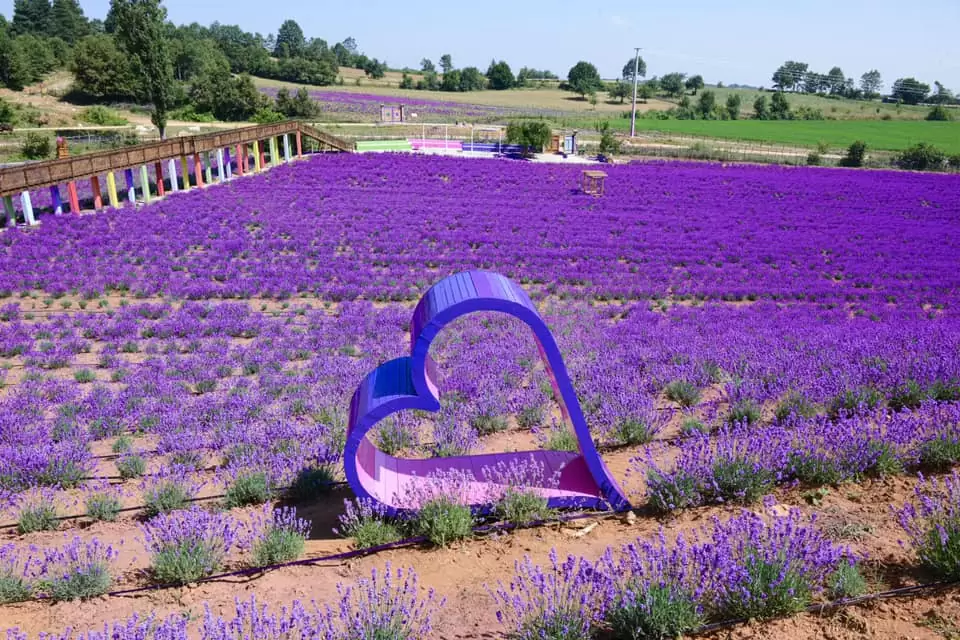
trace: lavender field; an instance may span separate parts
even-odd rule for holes
[[[960,178],[945,175],[676,163],[609,166],[605,198],[578,193],[579,167],[510,161],[360,154],[318,157],[149,205],[82,216],[43,216],[41,226],[0,232],[0,630],[17,627],[11,638],[63,631],[65,611],[77,631],[119,624],[119,638],[280,638],[288,627],[315,638],[351,638],[349,627],[376,611],[407,612],[403,638],[439,637],[486,627],[537,639],[531,620],[581,627],[562,637],[667,637],[740,616],[762,619],[798,612],[809,604],[851,596],[873,561],[925,568],[929,580],[960,576],[960,519],[955,510],[960,433]],[[447,546],[480,521],[466,510],[467,530],[435,539],[428,523],[387,519],[343,489],[340,459],[350,395],[368,370],[406,350],[411,305],[441,276],[474,267],[499,271],[524,285],[555,333],[596,442],[637,508],[636,525],[608,525],[591,537],[516,533],[517,548],[486,539],[458,542],[481,559],[468,562]],[[531,335],[507,317],[481,315],[459,322],[436,341],[443,407],[436,415],[402,415],[377,427],[378,447],[411,458],[539,448],[574,449]],[[245,585],[203,579],[418,535],[429,538],[428,549],[390,552],[394,573],[374,554],[337,576],[321,565],[278,568]],[[553,518],[520,483],[485,523]],[[874,535],[855,539],[834,535],[810,517],[834,509],[873,518]],[[666,599],[688,613],[666,631],[651,629],[651,598]],[[456,513],[457,479],[438,477],[437,492]],[[153,597],[109,597],[102,593],[159,586]],[[923,579],[899,576],[863,586],[876,591]],[[749,573],[762,565],[781,577],[758,581]],[[333,609],[293,606],[313,599]],[[163,624],[144,627],[152,611]]]

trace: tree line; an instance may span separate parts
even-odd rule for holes
[[[799,92],[864,100],[872,100],[880,97],[883,84],[881,73],[875,69],[868,71],[861,75],[859,83],[851,77],[847,77],[841,68],[836,65],[825,74],[812,71],[808,63],[793,61],[787,61],[776,69],[772,77],[773,87],[779,91]],[[936,91],[932,94],[930,85],[919,81],[913,77],[904,77],[894,81],[889,95],[891,100],[905,104],[914,105],[923,103],[944,105],[960,103],[954,93],[945,87],[938,80],[934,83]]]

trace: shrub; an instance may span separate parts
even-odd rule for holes
[[[906,149],[897,155],[894,160],[894,164],[900,168],[905,170],[928,171],[937,171],[942,169],[946,158],[944,153],[940,149],[929,143],[921,142]]]
[[[960,439],[956,436],[942,435],[920,444],[918,460],[922,469],[934,472],[944,472],[949,470],[960,461]]]
[[[357,499],[354,501],[344,500],[345,507],[344,514],[339,517],[340,526],[333,531],[341,536],[353,538],[356,547],[361,549],[375,547],[401,540],[401,532],[397,525],[387,517],[385,509],[380,503],[365,499]]]
[[[116,461],[116,465],[119,475],[124,479],[129,479],[141,477],[145,473],[146,467],[146,462],[139,454],[129,454],[122,457]]]
[[[388,455],[394,455],[402,451],[415,448],[418,443],[417,435],[409,419],[398,417],[390,417],[383,420],[376,428],[376,447]]]
[[[42,589],[47,592],[52,600],[56,602],[91,598],[102,595],[108,591],[112,583],[110,564],[119,554],[110,546],[105,546],[95,538],[85,544],[78,536],[63,548],[46,550],[40,584]]]
[[[928,121],[950,121],[953,119],[951,113],[942,105],[935,105],[928,113],[925,118]]]
[[[50,137],[44,134],[36,132],[29,132],[25,137],[20,148],[21,155],[28,160],[42,160],[51,156],[53,152],[53,145]]]
[[[234,545],[239,524],[227,514],[213,514],[196,507],[189,510],[160,515],[141,526],[144,544],[151,557],[153,574],[157,581],[163,584],[187,584],[212,574],[221,567],[225,557]]]
[[[531,429],[540,426],[544,420],[544,411],[542,405],[528,405],[523,408],[517,417],[518,425],[524,429]]]
[[[685,416],[681,423],[681,433],[686,436],[704,435],[710,433],[711,427],[695,416]]]
[[[190,483],[187,478],[184,470],[175,468],[147,478],[141,484],[141,488],[144,504],[143,508],[144,514],[147,518],[185,508],[188,502],[195,494],[198,487]]]
[[[647,421],[637,417],[625,417],[617,420],[612,431],[608,436],[612,444],[619,445],[637,445],[646,444],[652,441],[655,436],[659,431],[659,426],[650,425]],[[574,437],[572,445],[574,448],[565,450],[578,451],[578,446]],[[567,430],[564,430],[568,433],[573,434]]]
[[[25,601],[31,597],[34,591],[33,578],[40,565],[38,560],[25,552],[12,543],[0,545],[0,605]]]
[[[508,143],[523,146],[527,154],[540,153],[550,143],[552,132],[550,125],[544,121],[535,120],[522,122],[510,122],[507,127],[506,136]]]
[[[310,523],[297,517],[296,510],[292,508],[272,509],[268,507],[262,513],[257,515],[251,522],[249,536],[243,545],[251,549],[251,564],[256,568],[296,560],[303,553],[305,542],[310,532]]]
[[[287,492],[288,497],[295,501],[303,501],[315,498],[319,495],[329,492],[334,480],[333,471],[327,466],[322,466],[301,468],[298,472]]]
[[[784,421],[791,417],[806,418],[810,418],[816,415],[816,407],[811,403],[802,395],[795,392],[791,392],[778,403],[774,411],[774,415],[778,421]]]
[[[820,153],[815,151],[810,151],[807,156],[806,162],[808,166],[820,166],[822,163],[822,157]]]
[[[416,573],[412,569],[392,571],[389,561],[381,575],[374,569],[370,579],[359,579],[355,586],[337,587],[340,598],[337,622],[330,625],[338,629],[326,637],[353,639],[390,640],[416,640],[431,636],[431,618],[444,601],[437,601],[432,589],[428,591],[426,599],[422,597]],[[305,631],[301,637],[314,636]]]
[[[18,533],[22,535],[39,531],[51,531],[57,529],[59,522],[56,507],[54,503],[54,494],[49,491],[40,491],[28,497],[19,509],[17,525]]]
[[[546,520],[552,516],[554,512],[548,506],[548,499],[533,490],[525,490],[515,487],[508,487],[495,506],[495,514],[498,519],[518,525],[525,525],[535,522]]]
[[[862,167],[866,159],[867,146],[865,142],[859,140],[854,142],[849,146],[845,155],[839,160],[839,165],[843,167]]]
[[[115,441],[111,447],[112,452],[115,454],[122,454],[130,452],[132,447],[132,441],[130,437],[126,435],[120,435]]]
[[[701,398],[701,392],[693,383],[683,380],[675,380],[668,384],[665,389],[665,394],[668,399],[677,403],[684,408],[688,408],[698,404]]]
[[[960,169],[960,154],[953,154],[947,157],[947,163],[950,168],[955,170]]]
[[[74,372],[74,378],[76,382],[81,384],[90,383],[96,380],[96,376],[95,373],[88,369],[80,369]]]
[[[471,419],[471,426],[481,435],[489,435],[507,430],[508,424],[506,417],[487,413],[482,413]]]
[[[424,537],[435,545],[444,547],[452,542],[471,537],[474,521],[470,506],[459,503],[447,496],[442,495],[423,504],[415,516],[412,525],[416,534]]]
[[[862,595],[867,591],[867,585],[856,564],[852,562],[846,562],[841,564],[828,579],[828,589],[831,599],[836,600],[855,597]]]
[[[534,564],[529,557],[515,563],[515,575],[508,586],[500,582],[496,591],[488,589],[498,607],[497,618],[511,629],[511,637],[520,640],[584,640],[592,637],[592,630],[602,618],[602,610],[598,605],[598,592],[603,586],[594,579],[594,566],[585,560],[571,556],[561,563],[554,548],[549,555],[551,566],[546,569]]]
[[[731,425],[742,424],[740,423],[753,424],[759,422],[761,415],[760,409],[756,402],[751,399],[741,399],[733,404],[730,408],[726,417],[726,422]]]
[[[108,126],[119,126],[128,124],[127,120],[115,112],[101,105],[94,105],[83,110],[78,118],[80,121],[95,125]]]
[[[774,517],[769,524],[756,513],[746,512],[723,523],[715,519],[705,562],[711,569],[711,589],[714,593],[712,607],[723,618],[767,619],[800,611],[809,604],[814,593],[822,590],[841,562],[848,561],[849,554],[845,550],[835,546],[810,523],[802,523],[799,510],[792,509],[787,517]]]
[[[914,380],[908,380],[892,392],[887,405],[893,410],[898,411],[907,408],[914,409],[920,406],[928,396],[927,392]]]
[[[272,484],[266,472],[262,471],[242,471],[235,476],[225,493],[224,503],[227,508],[232,508],[263,504],[270,500],[273,494]]]
[[[955,470],[952,475],[944,478],[942,482],[935,479],[921,479],[915,490],[914,501],[905,505],[902,509],[896,512],[901,526],[907,534],[909,543],[924,566],[939,577],[946,580],[960,579],[960,476]]]
[[[774,485],[776,479],[774,473],[763,466],[760,462],[743,458],[735,457],[731,459],[721,459],[715,462],[711,470],[711,485],[707,491],[716,500],[722,502],[740,502],[749,504],[755,502],[768,493]]]
[[[828,408],[828,416],[833,419],[846,415],[853,415],[877,408],[884,401],[881,393],[868,385],[851,390],[845,391],[833,399]]]
[[[97,491],[88,495],[85,502],[86,512],[87,516],[96,521],[115,521],[121,510],[121,502],[117,495],[108,491]]]
[[[678,471],[672,474],[650,471],[647,478],[647,492],[649,504],[654,511],[664,513],[699,505],[702,500],[699,483],[695,477],[683,471]]]

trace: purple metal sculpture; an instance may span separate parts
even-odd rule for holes
[[[384,505],[390,514],[399,511],[398,499],[418,483],[428,482],[432,473],[453,470],[468,472],[474,479],[469,490],[468,502],[481,510],[493,487],[482,471],[503,462],[534,460],[546,470],[546,478],[559,477],[559,482],[536,488],[548,498],[551,508],[567,507],[629,509],[630,505],[596,450],[557,344],[526,292],[503,275],[483,271],[469,271],[448,277],[435,284],[423,297],[415,308],[411,324],[411,355],[386,362],[369,374],[352,397],[344,459],[346,478],[358,497],[371,499]],[[565,420],[572,425],[579,444],[579,452],[553,451],[534,451],[426,459],[400,459],[379,451],[367,436],[379,421],[396,412],[406,410],[437,411],[440,407],[435,363],[429,355],[430,343],[443,327],[461,316],[477,311],[498,311],[517,317],[533,330],[543,361]]]

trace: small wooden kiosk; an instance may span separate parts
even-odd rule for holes
[[[595,170],[583,170],[581,177],[581,188],[584,194],[591,195],[599,197],[604,195],[605,189],[605,180],[607,176],[606,172]]]

